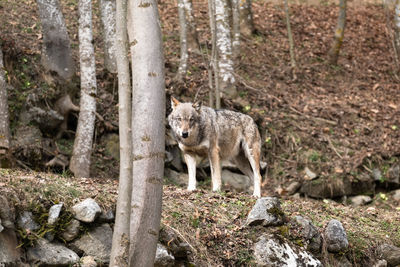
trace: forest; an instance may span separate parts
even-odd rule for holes
[[[354,266],[400,266],[400,1],[289,0],[0,0],[0,266]],[[191,146],[192,131],[208,141]],[[238,155],[228,154],[227,143],[244,150]],[[196,150],[208,149],[202,162],[193,156]],[[215,109],[215,117],[205,117],[209,107]],[[185,127],[184,123],[187,109],[193,112]],[[219,127],[203,136],[201,130]],[[250,143],[243,144],[248,136],[257,137]],[[251,133],[253,120],[259,133]],[[257,156],[258,141],[261,147],[261,155]],[[226,121],[215,119],[227,114]]]

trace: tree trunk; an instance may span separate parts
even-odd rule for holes
[[[289,6],[288,5],[288,0],[284,0],[285,11],[287,28],[288,33],[289,47],[290,56],[291,62],[291,67],[294,68],[296,67],[296,64],[294,50],[294,44],[293,37],[291,29],[290,18]]]
[[[232,32],[233,40],[232,42],[233,58],[236,62],[240,54],[240,4],[240,0],[231,0],[232,2]]]
[[[329,55],[329,63],[335,65],[337,64],[338,58],[343,41],[344,33],[346,22],[346,10],[347,0],[340,0],[339,7],[339,12],[338,21],[335,32],[334,40],[331,48],[328,55]]]
[[[182,0],[183,2],[186,17],[187,25],[187,43],[189,52],[199,51],[199,44],[197,28],[193,14],[193,7],[192,0]]]
[[[132,111],[132,124],[136,127],[132,133],[133,163],[132,170],[133,176],[131,210],[130,237],[130,266],[139,266],[144,267],[153,266],[158,238],[161,215],[161,210],[165,144],[165,99],[164,64],[161,32],[157,4],[157,0],[148,0],[144,2],[140,0],[129,0],[128,30],[132,63],[132,86],[133,90]]]
[[[209,13],[210,22],[211,36],[212,47],[210,63],[209,70],[209,76],[210,98],[210,107],[214,107],[218,109],[221,107],[218,78],[217,53],[216,40],[216,36],[215,5],[215,1],[208,1]],[[214,101],[214,93],[215,95],[215,104]]]
[[[178,14],[179,18],[180,34],[180,62],[178,70],[177,77],[176,77],[178,81],[182,81],[186,77],[188,60],[189,55],[188,54],[188,45],[187,24],[185,8],[185,1],[188,1],[186,0],[178,0]]]
[[[400,0],[396,0],[395,5],[394,25],[394,36],[393,41],[395,52],[395,59],[397,63],[397,67],[399,67],[398,61],[399,63],[400,59],[399,61],[400,51]]]
[[[95,98],[97,93],[96,75],[95,66],[95,59],[93,43],[92,26],[92,15],[91,0],[79,0],[79,48],[80,62],[81,84],[80,109],[77,128],[71,160],[70,164],[70,168],[76,177],[89,177],[90,173],[90,168],[92,147],[95,122],[96,102]]]
[[[252,35],[255,31],[254,23],[253,21],[252,4],[252,0],[239,0],[240,2],[240,31],[242,35],[248,37]]]
[[[10,138],[11,138],[9,121],[8,98],[7,87],[7,83],[5,79],[5,75],[2,50],[0,48],[0,155],[5,154],[10,147]]]
[[[234,71],[234,66],[232,58],[232,42],[230,26],[230,21],[228,0],[215,0],[215,10],[216,32],[216,41],[218,65],[218,76],[219,87],[222,93],[228,96],[233,98],[237,96],[237,92],[235,84]]]
[[[62,78],[67,81],[74,75],[75,71],[74,60],[73,62],[70,46],[70,42],[66,26],[60,7],[59,0],[37,0],[38,8],[41,20],[43,37],[42,54],[41,60],[44,67],[48,72],[54,71]]]
[[[115,0],[101,0],[100,3],[101,19],[103,27],[104,45],[104,63],[107,70],[111,73],[117,73],[116,52],[115,42],[116,28],[116,4]]]
[[[110,267],[119,267],[128,266],[129,248],[129,234],[130,214],[131,202],[132,180],[132,130],[131,123],[132,115],[131,108],[132,100],[130,80],[128,52],[127,47],[127,27],[126,23],[127,11],[127,0],[116,0],[116,58],[118,73],[119,114],[120,161],[119,185],[116,215],[110,259]]]

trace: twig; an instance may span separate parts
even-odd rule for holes
[[[329,137],[330,136],[326,136],[326,138],[332,150],[337,154],[340,159],[342,159],[342,157],[335,148]]]
[[[167,226],[176,233],[189,245],[192,250],[196,253],[196,251],[194,247],[190,244],[180,232],[171,226],[167,224],[164,224]]]

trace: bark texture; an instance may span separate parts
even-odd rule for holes
[[[340,0],[339,7],[339,13],[337,25],[335,31],[334,40],[331,48],[329,52],[329,63],[335,65],[337,64],[338,59],[341,47],[343,42],[345,26],[346,26],[346,18],[347,0]]]
[[[132,132],[131,121],[132,117],[131,106],[132,102],[127,42],[127,27],[126,23],[127,11],[127,0],[116,0],[116,58],[118,73],[119,114],[119,128],[120,150],[120,164],[119,185],[115,224],[114,229],[110,262],[110,267],[121,267],[128,266],[129,246],[130,209],[131,205],[132,177]]]
[[[104,45],[104,63],[107,70],[112,73],[117,73],[116,50],[115,44],[116,36],[116,0],[101,0],[100,3],[101,19],[103,27]]]
[[[90,173],[90,169],[92,146],[95,123],[96,103],[95,99],[97,92],[94,49],[93,45],[92,22],[92,13],[91,0],[79,0],[79,46],[81,83],[80,110],[78,123],[71,160],[70,164],[70,168],[76,177],[89,177]]]
[[[237,0],[240,1],[240,31],[242,35],[247,37],[252,35],[255,31],[254,23],[253,21],[252,4],[252,0]]]
[[[193,13],[193,7],[192,0],[182,0],[183,2],[187,24],[187,36],[188,48],[189,52],[199,51],[199,44],[197,28],[195,20]]]
[[[232,6],[232,33],[233,39],[232,43],[233,55],[234,60],[238,59],[238,58],[240,54],[240,0],[231,0]]]
[[[135,127],[132,133],[133,163],[132,170],[133,176],[131,210],[130,237],[130,266],[153,266],[160,224],[165,145],[165,100],[164,63],[159,16],[156,0],[129,0],[128,31],[132,63],[132,86],[133,90],[132,101],[132,123]]]
[[[396,60],[398,63],[400,60],[399,61],[400,52],[400,0],[396,0],[395,4],[394,25],[394,45]]]
[[[290,15],[288,3],[288,0],[284,0],[285,11],[287,28],[288,33],[289,47],[290,56],[291,62],[291,67],[294,68],[296,67],[296,63],[294,49],[294,44],[292,32],[291,30]]]
[[[210,92],[209,96],[210,100],[210,107],[214,107],[218,109],[221,107],[219,90],[218,75],[217,57],[216,38],[216,32],[215,9],[215,1],[208,1],[209,14],[210,22],[212,48],[211,55],[209,70],[209,84]],[[215,103],[213,102],[215,97]]]
[[[218,58],[218,80],[220,91],[230,97],[237,97],[237,92],[235,84],[234,69],[234,64],[232,58],[232,42],[230,26],[230,21],[228,0],[215,0],[215,10],[216,32],[216,43]]]
[[[75,71],[74,60],[73,62],[70,46],[70,42],[66,26],[60,7],[59,0],[37,0],[38,8],[41,20],[43,37],[42,56],[41,60],[44,67],[47,71],[55,71],[59,76],[65,80],[69,80],[74,75]]]
[[[181,81],[186,77],[188,60],[189,55],[188,52],[188,45],[187,40],[188,42],[187,33],[187,24],[185,8],[185,1],[188,1],[186,0],[178,0],[178,14],[179,18],[180,34],[180,61],[177,75],[177,79]]]
[[[7,151],[10,147],[10,132],[9,117],[8,102],[7,83],[5,79],[5,75],[3,59],[3,55],[1,49],[0,50],[0,154]]]

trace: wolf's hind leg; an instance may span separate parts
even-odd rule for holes
[[[188,184],[187,190],[190,191],[196,190],[196,158],[193,156],[189,154],[184,154],[184,158],[187,166],[189,179]]]
[[[260,163],[260,155],[261,151],[260,150],[260,146],[259,142],[253,142],[249,148],[249,143],[245,143],[244,146],[245,153],[247,157],[253,171],[254,183],[254,187],[253,196],[257,197],[261,197],[261,184]]]
[[[212,186],[212,190],[215,191],[220,191],[222,182],[221,181],[221,165],[220,161],[219,148],[216,146],[212,148],[209,154],[209,158],[211,170]]]

